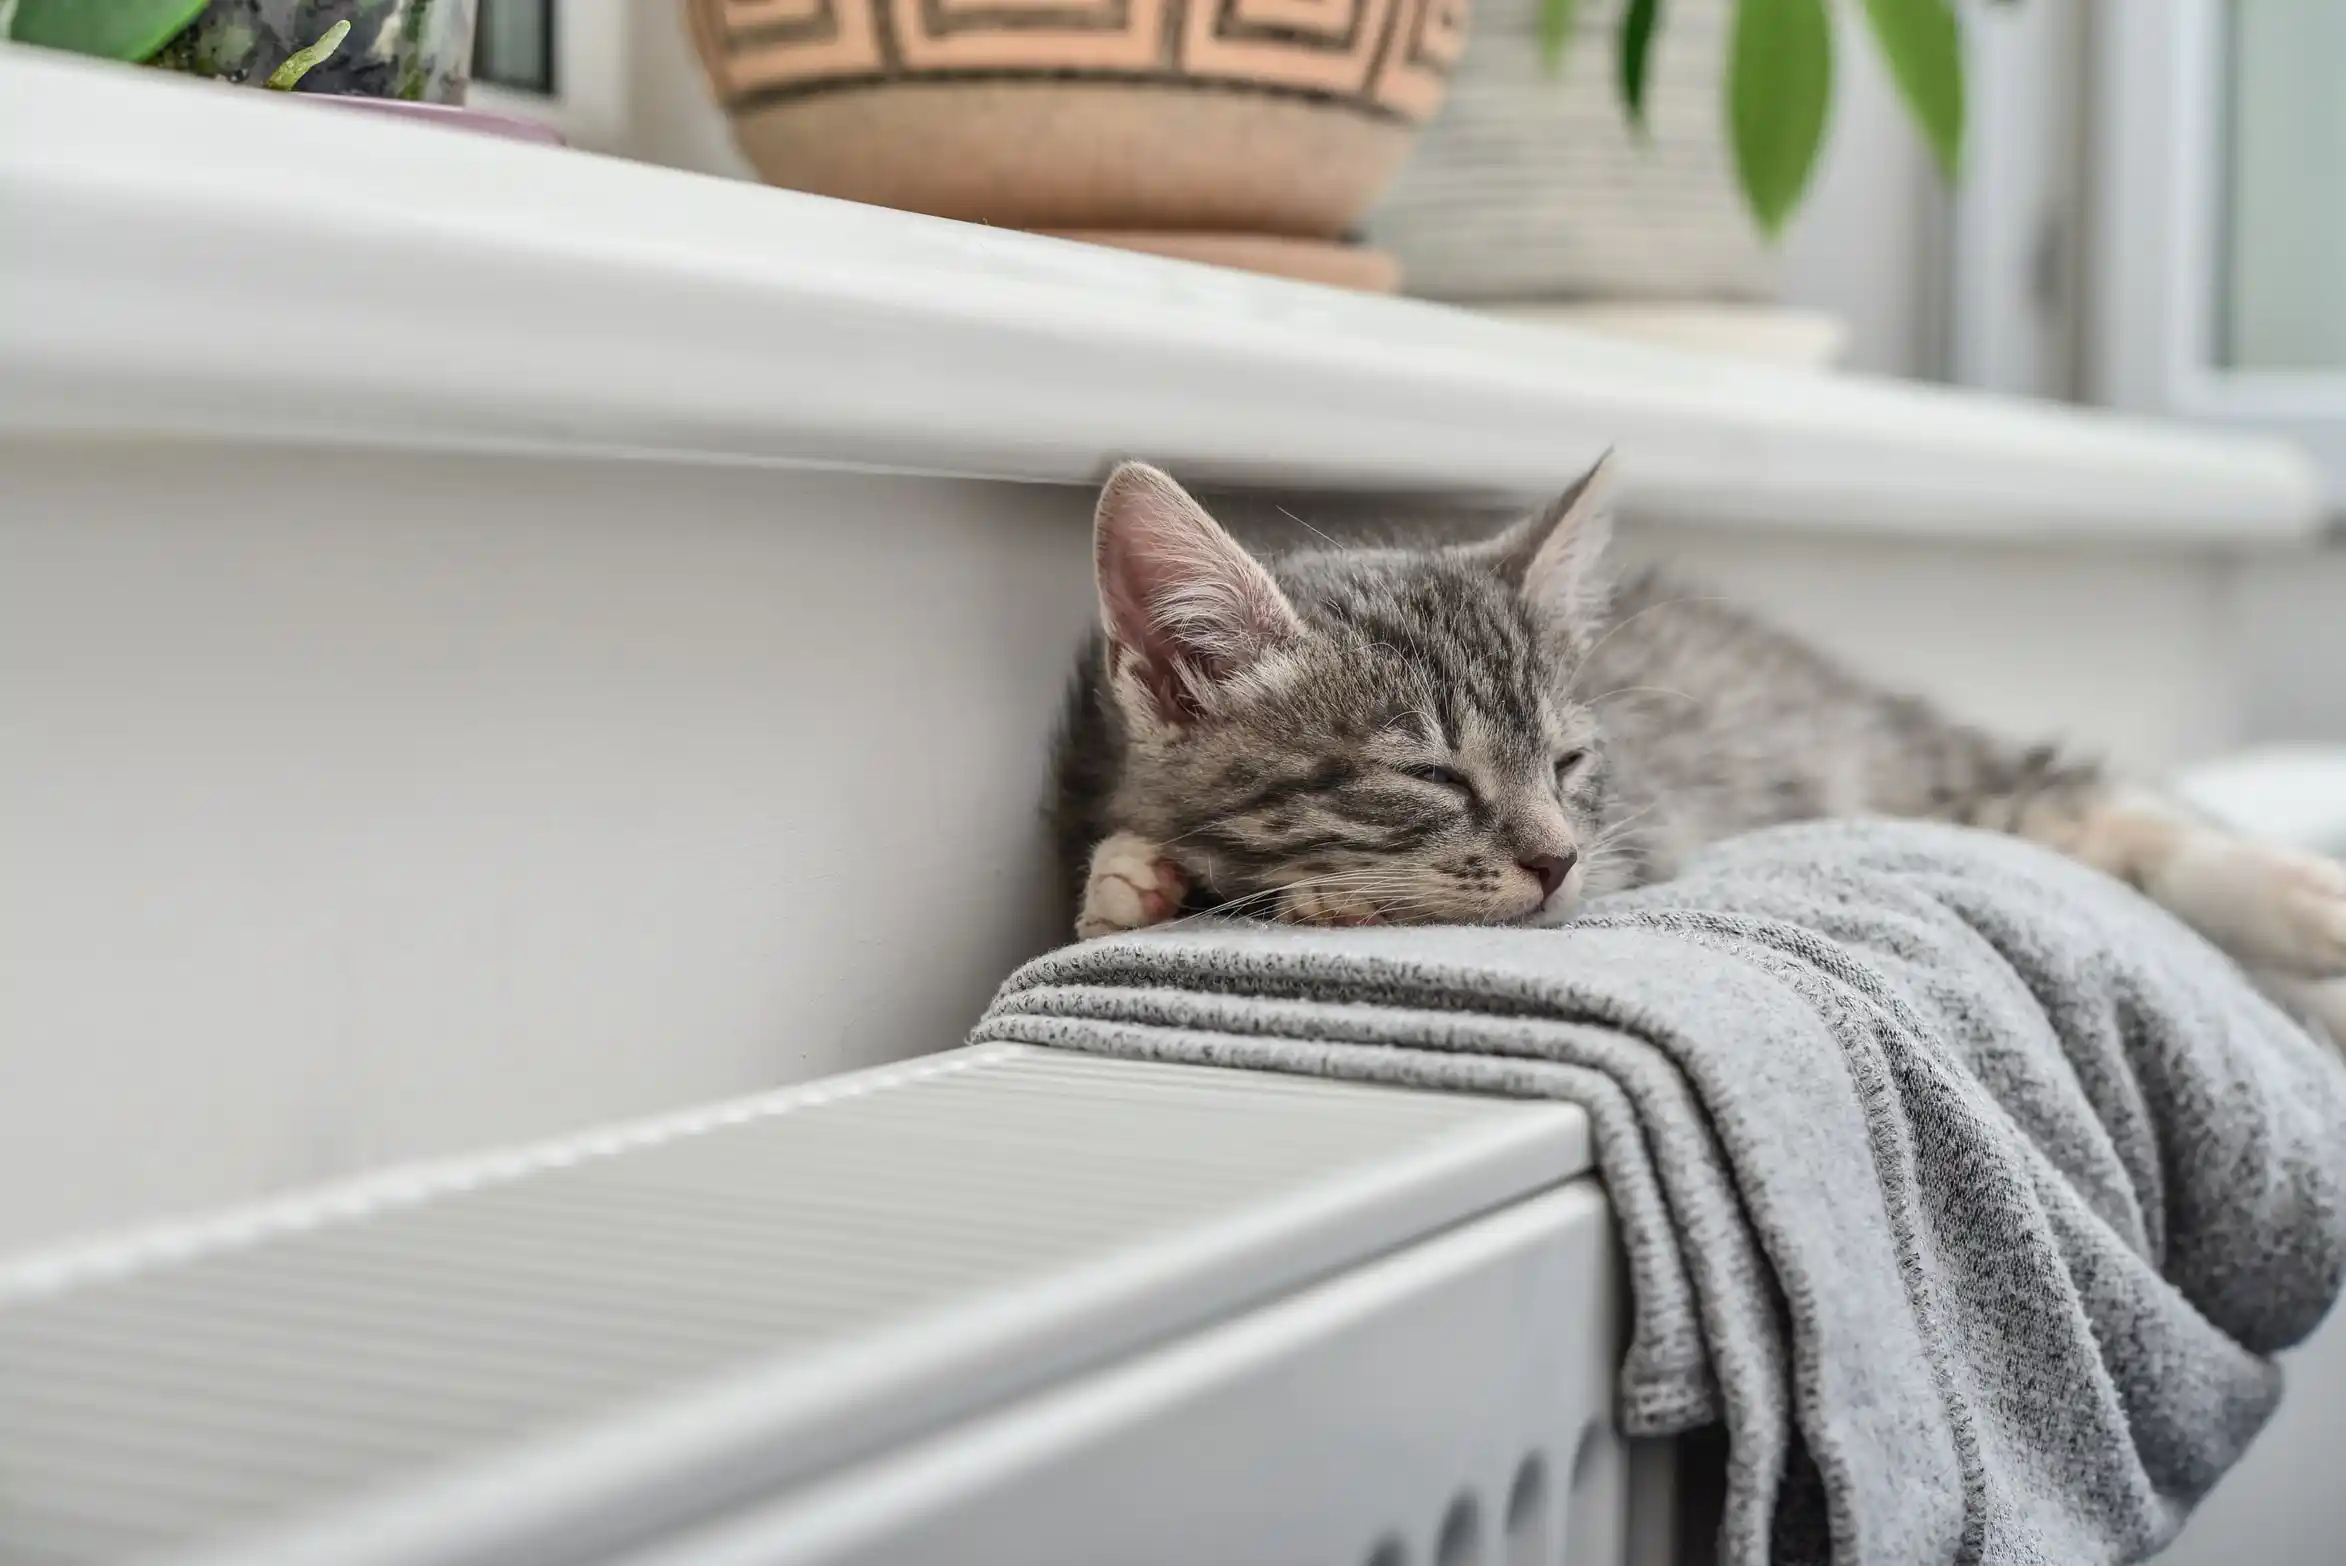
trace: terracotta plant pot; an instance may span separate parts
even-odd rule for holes
[[[1395,176],[1415,134],[1439,106],[1463,42],[1467,0],[685,0],[705,66],[749,161],[772,183],[936,215],[1108,240],[1128,231],[1162,251],[1166,234],[1265,235],[1323,244],[1344,238]],[[1307,253],[1309,244],[1267,248],[1266,255]]]

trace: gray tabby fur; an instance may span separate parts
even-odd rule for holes
[[[1590,895],[1667,878],[1701,846],[1750,829],[1821,817],[1885,815],[1981,826],[2034,839],[2132,883],[2253,965],[2312,978],[2346,972],[2346,869],[2226,836],[2150,796],[2113,786],[2096,764],[1999,738],[1860,678],[1796,637],[1656,573],[1610,582],[1602,564],[1609,464],[1599,464],[1549,509],[1490,541],[1423,548],[1330,548],[1254,561],[1163,473],[1128,464],[1103,489],[1097,523],[1103,628],[1080,660],[1058,751],[1052,819],[1083,935],[1114,933],[1210,905],[1318,924],[1555,922]],[[1560,885],[1543,884],[1542,861],[1571,864]]]

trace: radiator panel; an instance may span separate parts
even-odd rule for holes
[[[0,1561],[59,1566],[149,1558],[358,1564],[586,1559],[819,1473],[1273,1297],[1577,1174],[1588,1164],[1584,1123],[1566,1108],[988,1047],[506,1155],[403,1173],[214,1223],[23,1264],[0,1274]]]
[[[1373,1562],[1504,1562],[1511,1566],[1619,1566],[1627,1544],[1626,1451],[1611,1430],[1619,1287],[1608,1210],[1593,1180],[1530,1199],[1248,1313],[891,1453],[737,1517],[626,1557],[626,1566],[979,1566],[1366,1566]]]

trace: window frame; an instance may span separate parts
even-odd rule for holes
[[[622,150],[628,134],[628,0],[550,0],[552,17],[552,94],[475,82],[467,94],[468,106],[548,124],[573,145],[607,153]]]
[[[2288,438],[2304,447],[2324,472],[2333,509],[2346,514],[2346,370],[2235,369],[2218,363],[2219,294],[2224,264],[2228,39],[2226,0],[2124,0],[2099,8],[2093,79],[2093,251],[2090,269],[2088,383],[2094,398],[2113,407]]]

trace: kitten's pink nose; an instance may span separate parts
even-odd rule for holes
[[[1567,850],[1560,854],[1543,854],[1519,861],[1519,866],[1537,879],[1542,887],[1543,900],[1552,896],[1563,883],[1577,861],[1577,851]]]

